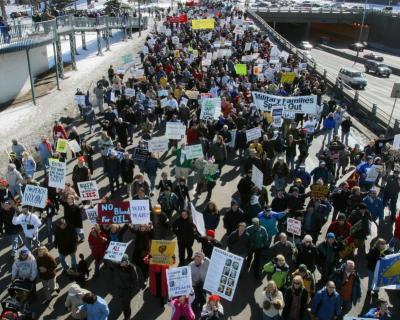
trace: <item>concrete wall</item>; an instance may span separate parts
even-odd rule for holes
[[[400,19],[398,18],[379,15],[367,15],[366,23],[370,26],[368,42],[372,43],[376,43],[381,45],[383,49],[386,47],[396,49],[400,49],[400,39],[399,35],[400,27]]]
[[[24,94],[30,90],[30,84],[26,51],[20,51],[6,54],[0,56],[0,74],[3,75],[0,87],[0,104],[12,100],[20,94]],[[34,77],[48,70],[48,59],[46,46],[36,48],[29,50],[32,72]]]

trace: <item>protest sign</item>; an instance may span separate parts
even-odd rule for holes
[[[284,111],[282,115],[283,118],[286,119],[290,119],[292,120],[296,118],[296,113],[287,111]]]
[[[257,188],[261,190],[263,186],[263,175],[262,171],[260,171],[253,163],[252,168],[252,175],[251,180],[255,185]]]
[[[164,90],[166,89],[162,90],[158,90],[158,97],[168,97],[168,90]]]
[[[206,58],[202,58],[202,66],[210,66],[212,62],[212,58],[210,59]]]
[[[150,221],[150,204],[148,199],[143,199],[145,200],[131,200],[130,203],[130,207],[131,223],[134,224],[148,224]]]
[[[197,144],[195,145],[189,145],[185,147],[186,158],[189,160],[194,159],[201,157],[203,157],[203,151],[202,146],[201,144]]]
[[[254,140],[258,140],[261,136],[261,128],[257,127],[253,128],[248,130],[246,130],[246,134],[247,142],[253,141]]]
[[[166,125],[166,137],[169,139],[176,140],[180,140],[184,137],[186,129],[184,125],[180,122],[167,122]]]
[[[79,153],[81,150],[81,148],[77,141],[74,139],[69,141],[68,140],[68,145],[71,150],[75,153]]]
[[[365,180],[367,182],[375,182],[378,177],[380,172],[381,172],[382,168],[382,166],[380,165],[373,165],[368,169],[367,174],[367,176]]]
[[[26,205],[35,207],[40,208],[45,208],[46,204],[47,204],[48,194],[48,189],[46,188],[41,187],[28,184],[27,183],[22,199],[22,205]]]
[[[393,146],[394,149],[399,150],[400,148],[400,134],[396,134],[394,137]]]
[[[111,260],[115,262],[121,262],[122,258],[125,253],[128,244],[114,241],[111,241],[108,247],[105,252],[104,259]]]
[[[187,97],[191,100],[197,100],[199,93],[199,91],[196,91],[186,90],[185,93]]]
[[[212,120],[217,120],[220,115],[221,111],[221,99],[219,98],[206,98],[201,100],[201,108],[200,119],[205,120],[209,120],[214,119]]]
[[[148,141],[148,151],[151,152],[163,152],[167,150],[168,150],[168,146],[169,142],[168,139],[162,138],[161,139],[157,139],[151,140]]]
[[[98,216],[97,207],[93,208],[89,208],[91,207],[87,208],[86,207],[85,211],[87,219],[89,220],[91,224],[96,224],[98,221]]]
[[[215,20],[213,19],[195,19],[193,20],[192,21],[192,28],[193,30],[210,29],[214,29],[215,24]]]
[[[175,36],[174,35],[171,39],[173,44],[176,45],[179,43],[179,37]]]
[[[295,72],[285,72],[283,73],[282,73],[281,77],[281,81],[279,82],[283,83],[287,83],[289,84],[293,83],[294,80],[296,76]]]
[[[65,189],[66,177],[66,164],[63,162],[58,162],[52,161],[51,163],[50,161],[49,172],[49,178],[48,183],[49,187],[52,187],[61,189]]]
[[[116,72],[116,74],[120,75],[124,75],[126,71],[126,68],[122,66],[121,67],[117,67]]]
[[[208,291],[230,301],[232,301],[239,278],[243,262],[243,258],[221,249],[214,247],[204,283],[203,289]]]
[[[251,49],[251,43],[245,43],[245,51],[250,51]]]
[[[179,104],[179,106],[185,105],[186,106],[189,100],[187,98],[183,97],[181,97]]]
[[[237,75],[242,75],[246,76],[247,74],[247,65],[245,64],[235,64],[234,69],[235,67],[235,71]]]
[[[254,104],[255,102],[256,107],[262,111],[270,112],[273,107],[283,107],[285,112],[286,111],[297,113],[310,114],[317,114],[317,95],[303,96],[292,96],[290,97],[276,96],[265,93],[252,91],[252,93]]]
[[[125,88],[125,95],[128,97],[134,97],[135,95],[135,89],[131,88]]]
[[[74,101],[76,105],[78,105],[85,106],[86,105],[85,101],[85,97],[87,96],[84,95],[75,95],[74,97]]]
[[[203,214],[202,214],[196,210],[196,209],[192,202],[191,205],[191,211],[193,223],[194,223],[196,227],[198,232],[203,236],[207,235],[206,234],[205,224],[204,221]]]
[[[167,97],[162,99],[161,98],[160,103],[161,107],[164,108],[169,106],[169,101]]]
[[[118,160],[122,160],[124,156],[124,152],[119,151],[112,148],[109,148],[107,151],[107,157],[110,157],[111,155],[115,155]]]
[[[323,198],[327,196],[329,192],[329,187],[326,185],[324,185],[314,184],[310,186],[311,193],[311,197],[316,198]]]
[[[167,265],[171,265],[175,262],[173,258],[175,250],[176,242],[175,240],[152,240],[151,244],[150,255],[151,255],[150,264]]]
[[[79,182],[78,183],[78,187],[81,200],[90,200],[99,199],[99,196],[98,189],[96,181],[92,180],[91,181]]]
[[[395,289],[400,289],[400,253],[396,253],[394,254],[390,254],[383,257],[379,259],[375,268],[374,277],[374,283],[376,288]]]
[[[62,153],[66,153],[68,149],[68,140],[59,138],[57,141],[56,150],[57,152]]]
[[[166,270],[166,274],[168,289],[168,296],[171,298],[190,294],[192,290],[192,283],[191,270],[189,266],[185,266],[183,267],[179,267]]]
[[[291,233],[294,235],[301,236],[301,221],[291,218],[287,218],[287,232]]]
[[[130,203],[127,201],[111,201],[107,203],[100,203],[97,205],[98,219],[98,224],[118,224],[131,223],[130,210]]]
[[[127,55],[122,55],[121,57],[123,64],[127,64],[133,61],[133,55],[131,54],[125,54]]]

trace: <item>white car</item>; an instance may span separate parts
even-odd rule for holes
[[[338,75],[337,80],[341,81],[346,84],[354,88],[360,89],[364,89],[367,85],[367,80],[362,72],[359,71],[355,69],[344,67],[342,68],[341,68]]]
[[[299,48],[303,49],[304,50],[309,50],[313,49],[313,45],[310,42],[306,41],[301,41],[299,44]]]

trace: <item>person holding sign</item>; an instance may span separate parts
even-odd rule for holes
[[[12,220],[13,225],[19,225],[22,227],[24,234],[24,243],[26,247],[30,250],[32,249],[32,244],[35,244],[36,246],[40,246],[40,242],[38,239],[38,230],[41,225],[41,221],[36,214],[29,212],[28,207],[23,205],[21,215],[16,212]]]
[[[191,305],[194,299],[194,293],[192,290],[192,293],[188,296],[180,296],[176,298],[168,300],[168,305],[173,309],[173,313],[171,319],[172,320],[179,320],[183,319],[188,320],[195,320],[195,315],[192,309]]]

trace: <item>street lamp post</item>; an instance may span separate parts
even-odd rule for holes
[[[365,0],[363,13],[361,25],[358,40],[358,42],[361,43],[362,35],[364,27],[365,21],[366,12],[367,8],[367,1],[369,0]],[[357,48],[357,52],[355,60],[353,65],[355,65],[359,56],[359,54],[360,50],[358,49]]]
[[[139,13],[138,11],[139,23],[139,37],[141,37],[141,11],[140,4],[141,0],[138,0],[138,9]]]

